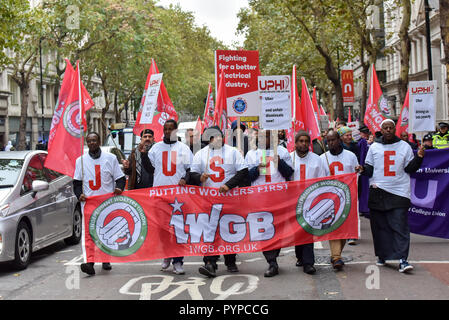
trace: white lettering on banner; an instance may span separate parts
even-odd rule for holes
[[[180,214],[173,214],[170,221],[170,226],[174,226],[177,243],[183,244],[188,243],[189,235],[191,244],[200,243],[202,237],[204,243],[212,243],[214,241],[218,226],[220,226],[220,235],[224,235],[223,240],[228,239],[238,241],[245,238],[247,233],[246,223],[248,223],[250,241],[263,241],[273,238],[275,231],[273,223],[274,219],[273,214],[269,212],[263,212],[249,213],[246,220],[242,217],[230,214],[223,214],[220,219],[223,204],[213,204],[211,210],[210,215],[205,213],[198,214],[198,219],[196,213],[190,213],[185,215],[185,223],[184,216]],[[230,246],[222,246],[216,247],[212,245],[208,248],[208,253],[217,252],[221,253],[233,250]],[[185,225],[189,225],[188,233],[185,232]],[[230,230],[230,225],[234,226],[232,232]],[[236,224],[230,222],[238,222]]]
[[[156,300],[170,300],[182,293],[187,292],[192,300],[204,300],[198,287],[206,285],[207,279],[196,277],[189,277],[189,280],[174,282],[174,276],[156,275],[149,275],[136,278],[129,280],[124,286],[120,288],[119,293],[126,295],[132,295],[139,296],[141,300],[152,300],[155,294],[164,293],[170,289],[175,288]],[[210,286],[210,292],[219,296],[214,300],[224,300],[232,295],[238,295],[249,294],[257,289],[259,278],[253,275],[241,274],[237,275],[227,275],[214,278]],[[238,278],[243,280],[232,284],[229,288],[229,282]],[[140,291],[133,291],[133,288],[137,287],[140,283]]]
[[[236,197],[244,195],[248,195],[256,193],[279,192],[283,192],[288,190],[288,183],[277,183],[275,184],[263,185],[251,187],[243,188],[236,188],[229,191],[225,193],[221,193],[215,188],[198,188],[190,186],[186,187],[181,187],[151,188],[149,191],[149,197],[157,197],[179,195],[194,195],[198,194],[202,196],[215,197]]]

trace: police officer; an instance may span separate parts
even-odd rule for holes
[[[439,132],[433,136],[433,147],[437,149],[449,148],[449,134],[448,132],[449,124],[445,122],[440,122],[439,124],[439,128],[440,128]]]

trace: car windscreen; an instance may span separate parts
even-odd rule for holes
[[[20,159],[0,159],[0,188],[13,187],[17,181],[23,166],[24,160]]]

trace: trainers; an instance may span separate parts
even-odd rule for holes
[[[357,245],[357,239],[348,239],[347,241],[348,245]]]
[[[399,265],[399,272],[404,273],[409,272],[407,271],[411,271],[415,268],[413,266],[408,263],[408,262],[404,260],[405,261],[401,261]]]
[[[108,271],[112,269],[112,267],[110,263],[102,263],[102,268],[103,270],[107,270]]]
[[[212,264],[210,263],[206,263],[206,265],[199,268],[199,273],[204,275],[210,278],[215,277],[216,275],[216,270]]]
[[[185,274],[185,271],[183,269],[182,264],[181,262],[177,262],[173,264],[173,273],[180,275]]]
[[[376,263],[377,266],[384,266],[386,265],[386,261],[384,259],[380,258],[379,257]]]
[[[163,261],[163,262],[161,266],[161,271],[166,271],[169,267],[172,259],[170,258],[165,258]]]
[[[94,263],[82,263],[80,267],[82,272],[83,272],[89,275],[95,275]]]

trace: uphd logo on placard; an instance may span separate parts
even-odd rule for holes
[[[288,90],[290,82],[288,77],[284,77],[284,78],[277,80],[260,80],[259,83],[259,89],[262,91],[283,90]]]

